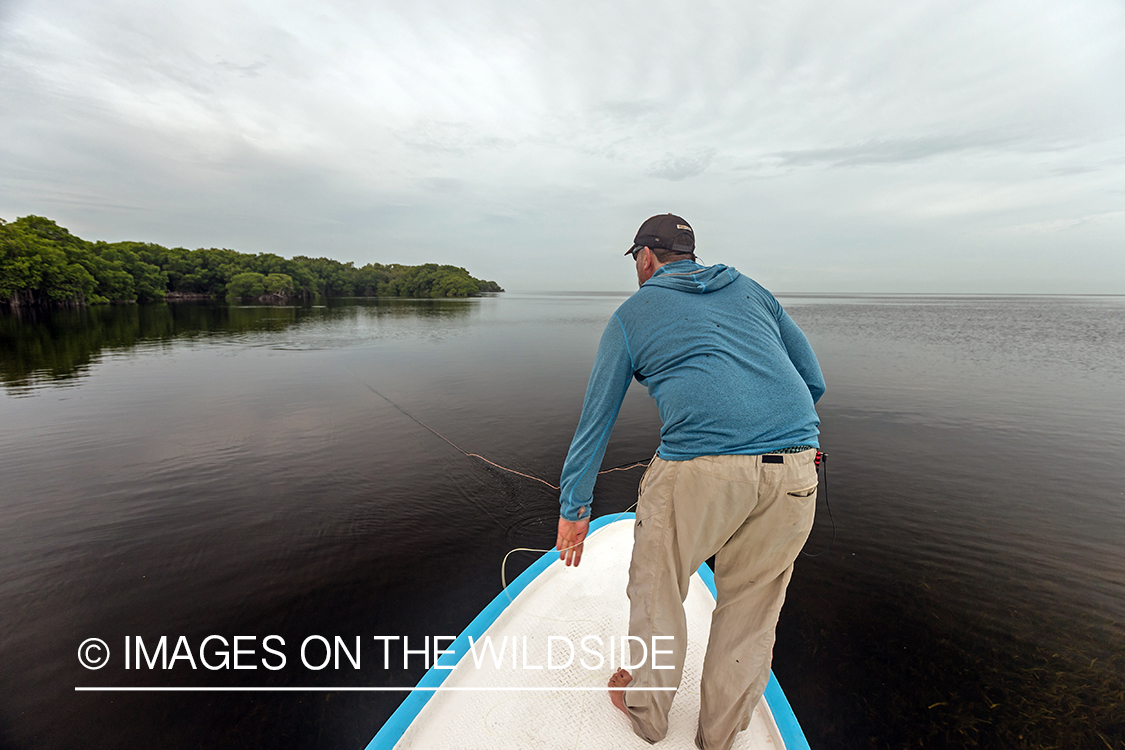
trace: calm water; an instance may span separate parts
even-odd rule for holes
[[[296,647],[306,636],[455,635],[500,589],[500,560],[512,546],[550,547],[559,508],[551,490],[467,459],[371,391],[377,391],[466,449],[557,482],[601,330],[621,295],[509,295],[475,300],[342,302],[323,307],[129,306],[0,318],[0,747],[362,748],[403,697],[392,693],[74,693],[75,685],[191,686],[410,685],[423,668],[309,671],[296,663]],[[782,615],[774,667],[814,748],[921,747],[1125,747],[1125,297],[781,297],[818,352],[829,388],[820,406],[836,541],[823,556],[801,559]],[[284,636],[291,663],[282,670],[125,670],[121,657],[126,634],[185,638],[194,648],[208,636]],[[607,452],[606,466],[648,458],[658,442],[658,415],[642,387],[631,388]],[[634,501],[637,471],[606,475],[596,487],[596,515],[623,510]],[[88,672],[75,659],[81,641],[102,637],[114,653],[107,668]],[[809,551],[828,548],[834,530],[822,502]]]

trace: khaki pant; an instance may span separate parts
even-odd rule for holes
[[[650,661],[634,671],[631,687],[679,687],[688,639],[683,604],[693,572],[714,554],[717,597],[701,681],[701,704],[696,745],[707,750],[728,750],[738,732],[748,727],[750,717],[768,682],[775,629],[794,562],[813,525],[817,480],[814,450],[780,456],[784,463],[765,463],[759,455],[709,456],[675,462],[654,458],[640,483],[634,546],[627,592],[631,603],[629,633],[650,644],[654,635],[673,636],[674,640],[661,642],[661,648],[672,648],[672,656],[662,655],[661,662],[675,664],[675,669],[653,670]],[[652,743],[667,734],[667,718],[675,693],[668,691],[628,691],[624,697],[635,733]]]

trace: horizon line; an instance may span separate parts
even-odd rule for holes
[[[913,292],[909,291],[859,292],[837,291],[822,292],[814,291],[770,291],[775,296],[813,296],[836,297],[859,296],[919,296],[942,297],[1118,297],[1125,296],[1125,292]],[[554,290],[532,289],[509,289],[501,294],[596,295],[615,295],[630,296],[638,290]]]

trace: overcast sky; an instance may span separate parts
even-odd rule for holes
[[[805,3],[801,2],[346,2],[0,0],[0,218],[46,215],[84,238],[328,257],[354,262],[453,263],[511,289],[622,290],[636,286],[632,262],[622,256],[642,220],[654,213],[677,212],[693,223],[702,260],[732,264],[775,291],[1125,293],[1125,4],[1120,0]]]

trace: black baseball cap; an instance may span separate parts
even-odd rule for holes
[[[641,226],[634,239],[634,245],[624,254],[628,255],[643,247],[667,249],[674,252],[687,253],[694,253],[695,245],[694,233],[691,226],[683,218],[669,213],[650,217]]]

